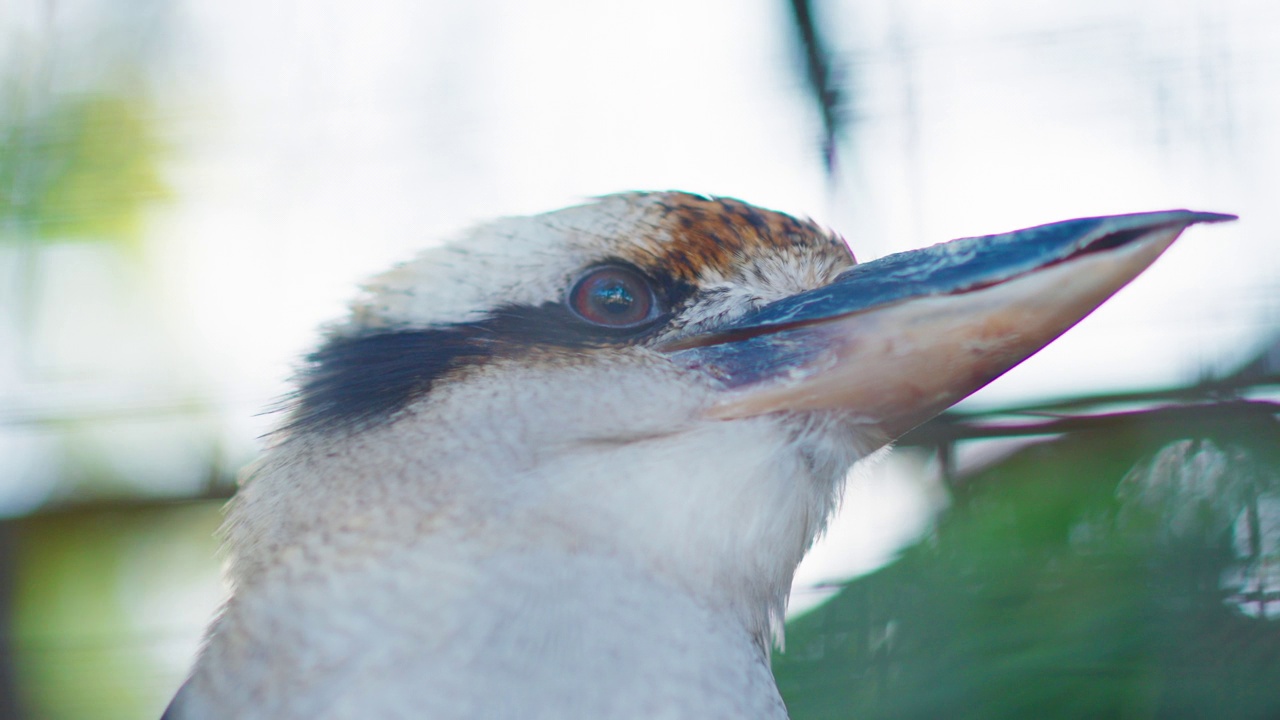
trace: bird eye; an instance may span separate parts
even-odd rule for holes
[[[569,293],[568,304],[579,317],[593,324],[611,328],[632,328],[653,319],[657,303],[648,279],[639,273],[626,267],[606,266],[590,270],[577,282]]]

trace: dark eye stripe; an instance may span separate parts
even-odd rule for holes
[[[282,404],[292,411],[285,430],[324,432],[372,427],[391,420],[398,411],[430,392],[433,386],[457,369],[482,364],[496,357],[517,357],[535,347],[580,349],[641,343],[660,327],[672,309],[678,307],[696,292],[694,286],[670,277],[646,275],[623,261],[606,267],[621,267],[645,279],[653,302],[645,322],[620,326],[587,322],[565,302],[550,302],[539,305],[510,305],[497,307],[482,321],[424,328],[383,331],[356,335],[331,336],[312,354],[296,380],[299,388]]]
[[[646,338],[663,316],[648,324],[619,328],[586,323],[561,302],[532,306],[507,306],[498,308],[482,321],[431,328],[388,331],[364,335],[331,337],[307,358],[307,364],[297,379],[298,389],[284,404],[292,408],[286,431],[333,431],[377,426],[387,421],[413,401],[429,393],[434,385],[460,368],[482,364],[496,357],[518,357],[536,347],[554,347],[574,350],[635,343]]]

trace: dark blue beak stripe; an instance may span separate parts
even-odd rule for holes
[[[1068,220],[1003,234],[960,239],[916,250],[898,253],[850,268],[826,286],[783,299],[744,316],[716,334],[716,340],[729,341],[755,330],[798,324],[855,313],[907,299],[926,296],[954,294],[993,285],[1085,253],[1122,246],[1158,228],[1235,220],[1233,215],[1182,210],[1166,211]]]

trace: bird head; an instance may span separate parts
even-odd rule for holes
[[[299,375],[293,410],[266,456],[250,473],[231,511],[228,533],[237,585],[286,564],[326,567],[357,566],[395,552],[450,552],[460,567],[483,567],[495,557],[601,557],[740,620],[757,639],[778,625],[794,568],[829,516],[849,466],[995,378],[1066,330],[1150,264],[1189,224],[1227,217],[1182,211],[1079,220],[1003,235],[960,240],[859,265],[841,238],[811,223],[735,201],[672,192],[613,195],[550,214],[494,221],[372,279],[345,320],[331,326]]]

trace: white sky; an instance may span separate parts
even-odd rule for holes
[[[818,113],[807,102],[783,0],[652,0],[646,3],[368,0],[177,0],[162,53],[160,121],[176,152],[168,171],[177,199],[153,218],[149,246],[161,279],[154,295],[93,309],[95,333],[64,328],[65,354],[128,366],[97,386],[81,377],[39,397],[112,406],[202,397],[222,408],[229,457],[243,461],[270,420],[253,415],[282,392],[290,364],[313,342],[316,324],[338,315],[358,280],[472,223],[497,215],[540,212],[603,193],[632,189],[679,189],[725,195],[814,218],[842,232],[862,260],[955,237],[996,232],[1078,216],[1182,207],[1239,213],[1239,224],[1193,229],[1155,267],[1067,336],[975,397],[973,403],[997,404],[1123,388],[1162,387],[1233,369],[1273,337],[1280,315],[1280,15],[1275,0],[970,0],[842,0],[821,5],[824,29],[844,59],[855,121],[841,153],[841,181],[832,188],[821,173]],[[801,583],[838,579],[875,567],[918,531],[940,500],[917,459],[905,454],[855,478],[830,545],[802,570]],[[95,442],[130,476],[196,483],[204,477],[193,429],[162,421],[101,431]],[[39,455],[59,447],[35,430],[0,431],[0,455],[19,461],[0,474],[0,512],[40,501],[58,478],[40,471]],[[110,0],[65,0],[56,6],[64,42],[75,38],[76,18]],[[39,27],[41,1],[0,7],[0,28]],[[111,294],[104,266],[87,256],[67,282]],[[164,354],[151,339],[159,326],[171,337]],[[163,3],[137,3],[139,19]],[[13,377],[0,367],[0,390]]]
[[[1233,369],[1271,338],[1280,316],[1277,172],[1280,162],[1280,4],[1258,0],[1089,0],[1084,2],[845,0],[820,5],[823,28],[840,55],[854,122],[841,152],[839,183],[827,183],[819,160],[820,125],[798,72],[786,3],[775,0],[655,0],[645,3],[363,0],[216,2],[139,3],[128,16],[103,0],[22,4],[0,24],[41,38],[42,8],[54,7],[53,36],[61,53],[89,46],[103,16],[122,27],[165,27],[148,45],[158,58],[160,127],[174,150],[167,173],[177,199],[154,215],[149,244],[160,285],[149,297],[99,256],[71,257],[46,293],[66,307],[50,310],[46,344],[71,361],[56,383],[42,385],[35,402],[113,407],[201,399],[221,408],[230,462],[246,460],[272,419],[256,414],[283,391],[290,366],[313,343],[317,324],[339,315],[359,280],[472,223],[498,215],[541,212],[614,190],[672,188],[732,196],[817,219],[843,233],[862,260],[959,236],[997,232],[1076,216],[1182,207],[1239,213],[1238,224],[1193,229],[1156,266],[1073,331],[969,401],[989,405],[1108,390],[1166,386]],[[200,482],[204,457],[193,454],[207,428],[160,421],[97,430],[95,445],[140,486]],[[0,475],[0,503],[37,503],[58,479],[36,456],[58,452],[56,442],[0,432],[0,451],[24,460],[17,475]],[[96,65],[72,53],[59,60],[83,85]],[[59,287],[103,288],[85,297]],[[95,381],[92,363],[111,367]]]
[[[243,418],[278,391],[288,363],[312,341],[315,323],[338,314],[355,281],[459,228],[494,215],[540,212],[608,191],[673,188],[727,195],[813,217],[843,232],[862,259],[961,236],[997,232],[1078,216],[1182,207],[1240,213],[1241,224],[1194,229],[1148,273],[1063,339],[971,400],[995,404],[1108,390],[1166,386],[1229,370],[1256,351],[1280,316],[1274,231],[1280,224],[1275,167],[1280,167],[1280,5],[1245,0],[1078,2],[876,0],[825,4],[825,30],[844,56],[851,89],[852,136],[842,149],[840,183],[829,187],[819,166],[819,124],[794,67],[785,2],[661,0],[646,3],[382,2],[188,3],[190,74],[175,74],[174,121],[191,143],[178,175],[183,201],[159,228],[170,264],[176,315],[230,399],[229,416]],[[876,566],[913,535],[936,500],[932,488],[907,481],[892,461],[854,487],[830,545],[802,569],[801,582],[844,577]]]
[[[175,321],[209,360],[209,375],[251,406],[261,401],[311,339],[315,323],[338,314],[357,280],[469,223],[496,215],[543,211],[601,193],[637,188],[675,188],[727,195],[817,218],[841,231],[863,259],[967,234],[983,234],[1082,215],[1182,207],[1241,213],[1244,223],[1195,230],[1149,273],[1061,342],[984,393],[988,402],[1174,383],[1231,367],[1255,349],[1274,314],[1277,254],[1265,240],[1279,210],[1273,200],[1280,107],[1280,55],[1272,46],[1280,14],[1270,3],[1218,2],[1021,3],[863,2],[828,11],[830,36],[846,52],[856,124],[842,155],[843,183],[829,191],[818,160],[818,124],[793,67],[784,2],[657,2],[638,4],[550,2],[419,3],[190,3],[184,7],[187,65],[170,77],[176,89],[168,111],[187,151],[175,169],[181,201],[155,228],[170,273]]]

